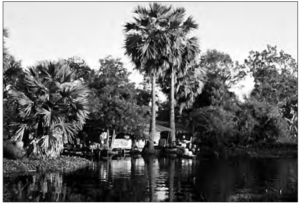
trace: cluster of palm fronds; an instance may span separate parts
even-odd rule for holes
[[[90,91],[78,80],[74,79],[74,73],[67,63],[59,61],[60,62],[43,62],[34,67],[29,68],[26,72],[24,80],[19,86],[9,92],[11,101],[16,101],[18,105],[18,119],[12,123],[14,130],[12,137],[13,140],[22,140],[24,136],[30,134],[36,146],[41,152],[33,148],[34,151],[44,154],[47,156],[53,156],[60,152],[62,148],[63,141],[68,141],[72,142],[72,138],[78,131],[82,129],[89,114],[87,106],[87,97]]]

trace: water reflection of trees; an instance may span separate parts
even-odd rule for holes
[[[6,201],[16,202],[20,201],[25,202],[54,202],[77,201],[83,201],[86,199],[82,199],[82,195],[72,192],[74,191],[66,190],[69,188],[63,182],[63,177],[61,173],[48,173],[46,174],[37,174],[30,176],[20,177],[16,182],[6,183],[5,186],[4,191],[7,196],[3,199]]]
[[[252,160],[239,160],[234,162],[234,172],[236,176],[236,183],[238,190],[230,198],[231,201],[258,201],[297,201],[297,183],[298,178],[297,173],[297,160],[281,159],[256,159]]]
[[[197,161],[149,157],[136,159],[130,158],[117,161],[107,161],[96,163],[91,167],[66,174],[57,173],[37,174],[30,176],[20,176],[14,179],[10,178],[4,178],[4,201],[20,201],[27,202],[34,201],[41,202],[45,201],[50,202],[84,202],[88,201],[101,202],[121,202],[169,201],[178,202],[183,201],[187,202],[192,201],[235,201],[248,196],[257,195],[263,196],[274,201],[296,201],[298,188],[297,161],[293,160],[237,160],[225,161],[227,160],[203,161]]]
[[[100,202],[120,202],[118,201],[127,202],[138,202],[145,201],[149,195],[147,189],[147,179],[144,173],[144,163],[133,158],[125,158],[120,160],[110,160],[103,162],[98,162],[96,171],[98,175],[94,183],[89,180],[89,176],[80,184],[80,188],[85,190],[93,201]]]

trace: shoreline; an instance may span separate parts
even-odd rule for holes
[[[61,156],[55,159],[33,159],[29,158],[14,160],[12,160],[4,158],[3,161],[3,176],[9,176],[13,174],[27,174],[36,173],[53,172],[57,171],[64,172],[70,172],[75,170],[79,168],[82,168],[91,164],[93,162],[89,160],[84,158],[79,157],[75,157]]]
[[[25,174],[40,173],[60,171],[61,172],[70,172],[80,168],[83,168],[94,163],[90,160],[85,158],[74,156],[65,156],[63,155],[55,159],[36,159],[28,158],[16,160],[12,160],[4,158],[3,161],[3,176],[9,176],[15,174]],[[218,153],[218,157],[217,157],[213,150],[204,150],[202,154],[198,158],[223,158],[240,157],[259,158],[263,159],[274,158],[282,159],[291,158],[298,158],[298,146],[295,144],[291,145],[276,145],[271,147],[269,146],[254,146],[243,147],[241,146],[230,149],[225,150],[225,155],[223,153]]]
[[[261,144],[263,145],[249,146],[245,146],[247,147],[240,146],[228,151],[229,156],[243,156],[241,155],[247,156],[251,158],[266,158],[264,159],[271,158],[298,158],[298,145],[296,144]]]

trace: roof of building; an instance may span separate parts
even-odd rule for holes
[[[190,130],[185,126],[181,124],[177,123],[175,125],[176,131],[185,132],[190,132]],[[164,127],[168,127],[169,125],[169,121],[156,121],[157,124],[162,126]],[[169,130],[170,132],[170,129]]]
[[[156,124],[156,131],[159,132],[167,132],[171,131],[171,129],[167,127],[160,125],[157,123]],[[151,125],[147,124],[146,127],[147,127],[145,132],[149,132],[149,126]]]

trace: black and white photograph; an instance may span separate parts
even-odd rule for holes
[[[3,62],[2,83],[2,157],[1,202],[195,202],[298,202],[298,1],[210,1],[2,1]]]

